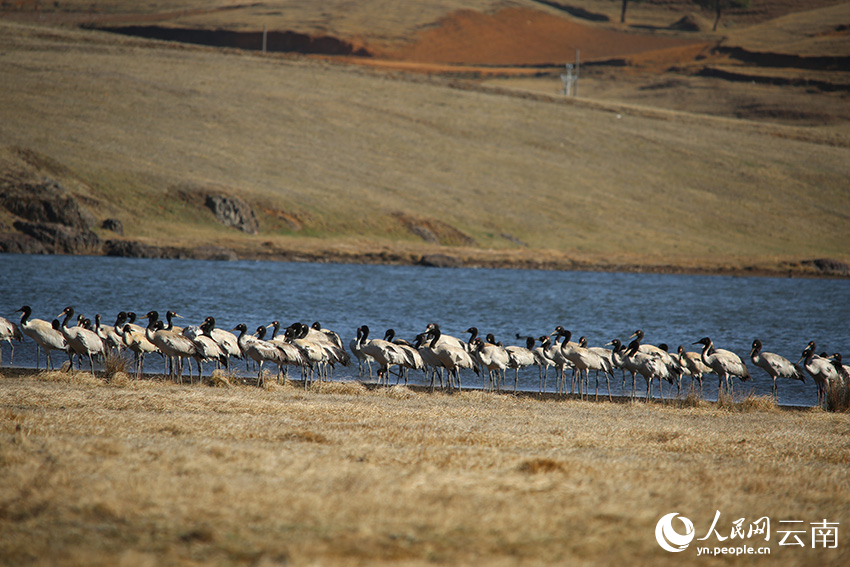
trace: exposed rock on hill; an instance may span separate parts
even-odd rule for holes
[[[401,224],[404,228],[414,235],[429,243],[446,245],[477,246],[475,239],[454,227],[440,220],[430,218],[418,217],[407,213],[397,212],[392,214]]]
[[[124,233],[123,224],[120,220],[112,218],[104,220],[101,225],[101,228],[117,233],[115,234],[123,235]]]
[[[218,194],[213,194],[206,197],[205,205],[212,210],[217,220],[226,226],[235,228],[249,234],[259,234],[259,223],[253,210],[246,202],[238,198],[230,196]]]
[[[0,252],[8,253],[31,254],[46,254],[47,251],[42,243],[31,237],[24,234],[16,233],[5,233],[0,235]]]
[[[0,203],[11,213],[23,219],[37,223],[56,223],[76,229],[89,230],[94,222],[93,216],[87,211],[80,207],[77,201],[57,182],[47,177],[40,183],[23,183],[16,185],[6,185],[0,189]]]
[[[138,258],[163,258],[161,248],[145,244],[136,241],[108,240],[104,244],[104,253],[108,256]]]
[[[107,240],[103,245],[104,253],[109,256],[137,258],[172,259],[190,259],[232,261],[238,260],[237,254],[233,251],[223,247],[211,245],[204,245],[192,249],[176,247],[161,247],[145,244],[137,241]]]
[[[819,271],[822,275],[839,276],[845,276],[850,275],[850,266],[843,262],[837,260],[825,258],[818,258],[820,259],[805,260],[801,262],[803,266],[813,267]]]
[[[13,224],[15,229],[41,243],[45,251],[49,253],[68,254],[102,254],[102,240],[90,230],[74,228],[57,223],[40,223],[21,221],[17,221]]]
[[[453,256],[442,254],[429,254],[421,257],[418,263],[419,265],[431,267],[454,268],[464,267],[464,263],[462,259]]]

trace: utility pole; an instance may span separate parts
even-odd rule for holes
[[[574,64],[565,63],[565,73],[561,74],[561,79],[563,84],[563,88],[562,92],[564,96],[578,96],[578,84],[580,65],[580,52],[577,48],[576,52]]]
[[[575,72],[574,89],[573,94],[576,98],[578,95],[578,85],[580,66],[580,49],[577,48],[575,58]]]

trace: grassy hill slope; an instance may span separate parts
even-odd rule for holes
[[[763,265],[810,257],[850,258],[850,151],[844,136],[806,129],[540,96],[486,88],[470,83],[374,72],[315,60],[146,42],[98,32],[35,27],[5,23],[0,34],[0,142],[10,162],[21,147],[63,166],[51,172],[83,195],[97,218],[116,217],[123,221],[127,238],[157,244],[217,243],[245,253],[263,246],[265,250],[401,249],[413,254],[444,249],[421,239],[423,225],[459,255],[494,254],[513,259],[584,258],[596,263],[670,264],[683,267]],[[243,197],[259,212],[262,233],[253,237],[220,226],[186,194],[211,187]]]

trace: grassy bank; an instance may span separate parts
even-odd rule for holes
[[[323,384],[307,391],[292,385],[205,387],[117,378],[108,384],[82,373],[0,377],[0,463],[4,480],[0,489],[0,556],[13,565],[133,565],[480,564],[681,564],[682,555],[696,556],[695,548],[678,555],[661,550],[653,536],[660,516],[675,511],[693,520],[699,538],[707,532],[716,511],[723,512],[717,530],[728,534],[735,519],[769,517],[774,524],[769,542],[749,541],[749,545],[769,545],[773,556],[761,560],[791,564],[842,564],[849,558],[840,535],[838,550],[778,547],[778,520],[848,522],[849,417],[816,411],[781,411],[769,404],[685,407],[538,400],[473,392],[424,394],[400,387],[370,391],[356,383]]]

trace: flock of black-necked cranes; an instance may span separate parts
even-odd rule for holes
[[[442,333],[439,325],[433,322],[411,342],[397,338],[390,328],[382,339],[371,338],[368,325],[360,326],[347,347],[358,362],[360,376],[376,362],[378,384],[388,384],[392,367],[396,367],[397,383],[412,370],[422,370],[434,389],[438,375],[441,388],[461,388],[460,369],[469,369],[483,377],[483,389],[502,389],[508,369],[515,370],[513,391],[517,390],[520,368],[538,366],[541,392],[546,392],[548,368],[554,368],[557,393],[569,394],[588,395],[591,370],[595,372],[595,395],[598,399],[600,372],[603,376],[611,399],[610,381],[616,369],[621,369],[625,388],[626,373],[632,376],[632,398],[635,394],[637,374],[645,380],[647,401],[652,398],[653,382],[657,381],[662,399],[665,380],[681,394],[683,376],[691,379],[691,391],[702,397],[704,375],[714,373],[718,378],[718,400],[724,391],[731,394],[735,377],[745,382],[751,378],[745,361],[734,352],[716,348],[709,336],[692,343],[702,345],[700,352],[687,352],[682,345],[673,353],[663,344],[656,346],[643,343],[644,331],[637,330],[626,345],[616,338],[604,347],[588,347],[585,336],[573,343],[571,332],[561,326],[539,337],[524,337],[526,346],[504,346],[490,334],[482,338],[474,326],[464,331],[470,335],[467,341]],[[94,374],[94,360],[128,351],[134,354],[133,372],[140,377],[146,354],[158,353],[167,359],[167,373],[172,379],[182,381],[184,360],[195,360],[201,380],[205,361],[229,369],[232,357],[257,364],[258,384],[264,383],[263,364],[276,365],[278,381],[290,366],[300,368],[305,385],[316,379],[331,379],[334,365],[349,365],[351,358],[338,334],[315,323],[311,326],[298,322],[283,328],[277,320],[249,335],[247,325],[239,324],[230,332],[216,327],[215,317],[207,317],[200,325],[181,328],[172,323],[177,314],[168,310],[164,322],[155,310],[137,319],[147,321],[144,326],[137,324],[135,312],[120,312],[113,325],[104,325],[97,314],[93,323],[67,306],[52,322],[32,317],[32,309],[26,305],[17,310],[22,314],[19,325],[0,316],[0,340],[9,342],[14,357],[13,339],[20,342],[25,334],[45,353],[47,369],[53,368],[51,351],[62,351],[69,357],[69,369],[87,359]],[[829,393],[844,392],[850,385],[850,368],[842,364],[841,354],[816,353],[816,343],[809,342],[796,364],[777,354],[762,351],[762,342],[755,339],[748,359],[766,372],[773,381],[773,397],[777,397],[777,379],[806,380],[804,368],[817,387],[817,406],[826,405]]]

